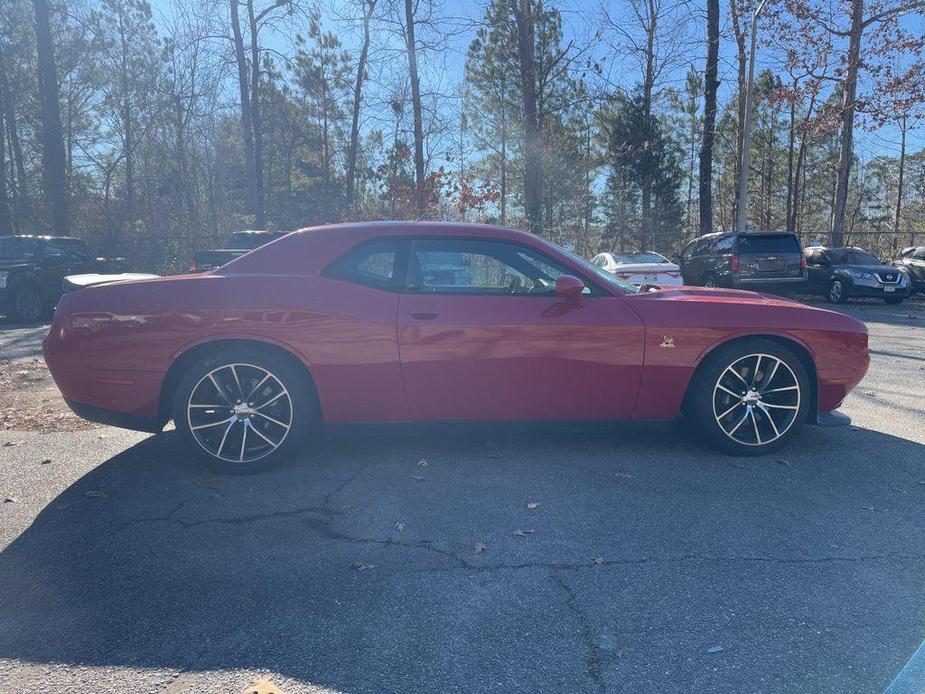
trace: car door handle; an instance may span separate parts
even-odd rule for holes
[[[410,313],[411,317],[416,320],[433,320],[437,318],[439,314],[435,313],[421,312],[423,313]]]

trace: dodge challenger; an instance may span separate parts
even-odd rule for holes
[[[332,224],[293,232],[208,273],[92,286],[66,294],[58,304],[43,353],[56,383],[73,411],[87,419],[144,431],[159,432],[171,418],[185,444],[206,463],[227,472],[259,471],[307,446],[326,428],[355,423],[690,420],[706,440],[728,453],[750,455],[766,453],[791,440],[803,423],[826,424],[848,419],[834,411],[864,375],[869,363],[867,329],[846,315],[755,292],[684,287],[642,291],[550,242],[523,232],[481,225],[414,222]]]

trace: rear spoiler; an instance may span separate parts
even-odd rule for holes
[[[106,274],[93,273],[89,274],[72,275],[64,277],[62,284],[62,290],[66,293],[78,289],[91,286],[98,286],[115,282],[135,280],[156,279],[162,276],[156,274],[136,273]]]

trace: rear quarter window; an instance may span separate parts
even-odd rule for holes
[[[801,250],[798,242],[795,237],[788,235],[783,235],[779,236],[739,236],[739,254],[746,254],[772,255],[776,254],[794,254],[801,255]]]

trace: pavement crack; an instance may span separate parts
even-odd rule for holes
[[[369,465],[364,465],[345,480],[339,484],[336,488],[324,495],[322,506],[326,508],[328,507],[335,496],[336,496],[359,477],[363,473],[368,469]]]
[[[466,569],[474,568],[458,555],[449,550],[445,550],[434,546],[429,540],[422,540],[418,542],[401,541],[389,538],[371,538],[354,536],[334,530],[328,522],[318,519],[306,519],[302,522],[309,528],[325,539],[356,544],[374,544],[384,546],[417,549],[437,554],[452,560],[457,564],[457,568]]]
[[[596,642],[590,620],[578,604],[576,595],[569,584],[554,569],[549,573],[553,581],[565,595],[565,606],[574,617],[579,629],[579,639],[586,650],[586,674],[599,692],[606,692],[606,685],[604,677],[605,661],[612,659]]]

